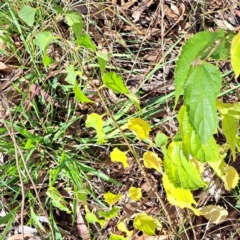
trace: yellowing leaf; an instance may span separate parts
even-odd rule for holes
[[[133,233],[133,231],[128,231],[128,230],[123,222],[121,222],[117,224],[117,228],[121,231],[126,233],[127,237],[131,237]]]
[[[210,162],[208,163],[210,166],[222,180],[224,183],[224,185],[225,189],[229,191],[237,186],[239,178],[238,175],[238,171],[237,173],[236,169],[231,166],[230,166],[224,162],[224,157],[223,157],[217,162]]]
[[[145,121],[140,118],[134,118],[129,120],[128,121],[128,128],[134,132],[137,136],[139,140],[146,139],[149,137],[149,133],[151,129],[149,124]]]
[[[111,234],[109,240],[128,240],[128,239],[119,235]]]
[[[236,187],[238,183],[239,180],[238,173],[235,168],[226,164],[225,169],[225,178],[223,178],[224,184],[226,190],[230,190]]]
[[[214,223],[218,224],[225,220],[227,218],[228,214],[227,210],[220,206],[210,205],[197,209],[199,210],[201,215],[205,217],[207,219]]]
[[[239,76],[240,72],[240,33],[236,34],[238,35],[235,35],[232,41],[231,48],[231,63],[235,74],[235,78],[237,78]]]
[[[157,170],[158,172],[162,172],[161,168],[162,164],[162,160],[158,157],[156,153],[150,151],[146,151],[148,152],[145,152],[143,156],[144,166],[147,168],[153,168]]]
[[[151,216],[149,216],[145,213],[140,213],[135,217],[134,222],[133,224],[136,229],[140,230],[144,233],[150,236],[155,235],[156,224]]]
[[[202,175],[204,171],[204,163],[202,163],[194,159],[191,160],[192,163],[198,171],[200,175]]]
[[[188,208],[192,210],[196,215],[199,215],[199,211],[191,205],[193,204],[196,205],[196,201],[194,199],[192,194],[190,190],[188,190],[180,188],[175,188],[171,183],[168,178],[166,174],[164,174],[162,179],[164,188],[166,192],[168,201],[170,202],[170,204],[177,206],[180,208]]]
[[[120,200],[122,196],[122,194],[117,194],[117,195],[110,192],[108,192],[105,194],[104,195],[105,202],[106,202],[110,205],[112,206],[114,204]]]
[[[95,113],[91,113],[91,114],[87,116],[86,125],[86,127],[90,128],[91,127],[95,129],[97,133],[98,141],[98,143],[102,143],[105,142],[104,137],[105,137],[105,133],[103,131],[103,122],[101,116]]]
[[[126,154],[117,148],[114,148],[112,152],[110,153],[110,157],[112,162],[119,162],[123,164],[124,168],[130,167],[129,166],[129,165],[127,161],[127,157]]]
[[[132,200],[134,201],[138,201],[142,196],[141,188],[130,187],[129,191],[129,195]]]

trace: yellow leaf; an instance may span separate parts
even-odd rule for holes
[[[232,41],[231,48],[231,63],[235,74],[235,78],[237,78],[239,76],[240,72],[240,33],[236,34],[238,35],[235,35]]]
[[[229,191],[230,190],[236,187],[238,183],[239,177],[238,178],[238,173],[234,167],[230,166],[227,164],[226,163],[225,170],[225,178],[223,178],[225,189]]]
[[[230,190],[236,187],[238,183],[239,177],[238,178],[238,173],[234,167],[230,166],[224,162],[224,158],[222,157],[219,161],[215,162],[208,162],[208,163],[210,166],[222,180],[224,183],[225,189],[229,191]]]
[[[105,142],[105,138],[104,140],[105,134],[103,130],[103,124],[102,117],[99,115],[95,113],[91,113],[91,114],[87,116],[86,123],[86,127],[90,128],[91,127],[95,129],[97,133],[98,141],[98,143],[102,143]]]
[[[140,230],[144,233],[150,236],[155,235],[156,224],[151,216],[149,216],[145,213],[140,213],[135,217],[134,222],[133,224],[136,229]]]
[[[193,204],[196,205],[196,201],[194,199],[192,194],[190,190],[188,190],[180,188],[175,188],[171,183],[168,178],[166,174],[164,174],[162,179],[164,188],[166,192],[168,201],[170,202],[170,204],[177,206],[180,208],[188,208],[192,210],[195,214],[195,215],[199,215],[199,211],[191,205]]]
[[[134,132],[137,136],[139,140],[146,139],[149,137],[149,133],[151,129],[149,124],[145,121],[140,118],[134,118],[129,120],[128,121],[128,128]]]
[[[106,202],[110,205],[112,206],[114,204],[120,200],[122,196],[122,194],[117,194],[117,195],[110,192],[108,192],[105,194],[104,195],[105,202]]]
[[[110,153],[110,157],[112,162],[119,162],[123,164],[124,168],[130,167],[129,166],[129,165],[127,161],[127,157],[126,154],[117,148],[114,148],[112,152]]]
[[[198,171],[200,175],[202,175],[204,171],[204,167],[205,163],[202,163],[194,159],[191,160],[191,161],[194,166]]]
[[[220,206],[210,205],[197,209],[200,211],[200,215],[204,216],[207,219],[214,223],[218,224],[225,220],[227,218],[228,214],[227,210]]]
[[[134,201],[138,201],[142,196],[141,188],[130,187],[129,191],[129,195],[132,200]]]
[[[131,237],[133,233],[133,231],[128,231],[128,230],[123,222],[121,222],[117,224],[117,228],[121,231],[126,233],[127,237]]]
[[[153,168],[157,170],[158,172],[162,172],[161,168],[162,164],[162,160],[157,156],[158,155],[150,151],[146,151],[148,152],[145,152],[143,156],[144,166],[147,168]]]

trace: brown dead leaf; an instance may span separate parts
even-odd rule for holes
[[[84,220],[80,211],[80,207],[79,205],[77,212],[77,220],[76,218],[78,232],[80,237],[82,237],[83,240],[90,240],[90,237],[87,226],[86,225]]]
[[[133,12],[132,16],[134,19],[133,23],[134,22],[137,22],[139,19],[141,15],[144,10],[150,7],[153,2],[153,0],[143,0],[143,2],[139,4],[140,5],[136,7],[134,13]]]
[[[0,71],[1,69],[4,73],[5,72],[9,73],[13,71],[15,69],[13,67],[2,62],[0,62]]]

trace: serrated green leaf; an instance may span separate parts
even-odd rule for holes
[[[229,54],[230,56],[230,48],[231,46],[229,42],[225,40],[222,40],[220,44],[214,52],[212,53],[211,58],[215,60],[224,60],[224,61],[228,60]]]
[[[199,188],[204,186],[204,184],[197,170],[193,165],[186,157],[183,152],[182,147],[182,142],[172,142],[168,147],[167,151],[164,146],[162,149],[164,154],[164,163],[165,171],[167,175],[169,180],[174,186],[174,187],[186,189],[195,190]]]
[[[236,151],[235,149],[237,133],[238,133],[238,120],[234,117],[232,115],[226,114],[224,115],[222,115],[222,129],[228,143],[230,147],[232,154],[234,162],[236,158]]]
[[[149,216],[145,213],[139,213],[135,218],[133,224],[136,229],[140,230],[144,233],[150,236],[156,235],[155,234],[156,224],[151,216]]]
[[[112,90],[116,93],[123,93],[128,94],[129,92],[121,76],[114,72],[109,72],[105,74],[104,74],[102,78],[104,85]]]
[[[19,16],[28,26],[32,27],[35,20],[35,14],[37,9],[33,8],[29,6],[24,6],[19,12]]]
[[[81,35],[82,31],[83,24],[82,21],[82,17],[80,13],[81,12],[72,11],[68,11],[64,13],[66,20],[68,24],[72,29],[75,34],[76,38],[77,38]]]
[[[109,220],[118,216],[118,213],[120,209],[118,207],[114,206],[112,209],[106,212],[100,210],[99,213],[98,211],[99,216],[103,217],[107,220]]]
[[[119,235],[113,234],[111,234],[109,240],[128,240],[128,239]]]
[[[51,186],[50,186],[47,191],[46,193],[49,198],[51,198],[52,201],[51,202],[53,205],[54,206],[58,208],[63,211],[68,212],[66,213],[71,213],[71,211],[66,207],[67,203],[66,201],[57,189]]]
[[[167,143],[168,139],[168,137],[163,133],[157,133],[155,140],[155,143],[156,147],[160,147],[161,145],[165,145]]]
[[[202,144],[199,138],[193,129],[193,128],[190,123],[188,114],[186,108],[187,107],[183,105],[180,110],[178,114],[179,127],[182,138],[184,148],[197,160],[201,162],[217,161],[219,158],[219,151],[218,147],[214,138],[212,136],[206,144]]]
[[[102,77],[104,74],[104,73],[107,63],[109,60],[109,59],[108,55],[105,54],[100,52],[96,52],[97,57],[99,66],[101,73]]]
[[[95,52],[96,51],[96,47],[95,45],[90,38],[88,34],[84,34],[80,35],[77,39],[77,44],[86,48],[91,49]]]
[[[192,69],[192,70],[189,74],[187,82],[185,86],[184,95],[184,105],[187,106],[187,110],[189,117],[190,122],[193,128],[203,144],[206,144],[212,136],[216,131],[218,124],[217,114],[216,109],[216,98],[220,91],[221,83],[221,73],[218,68],[208,63],[204,62],[203,64]]]
[[[240,74],[240,32],[235,36],[234,37],[232,41],[231,48],[231,63],[235,74],[235,78],[237,78]]]
[[[97,133],[98,143],[102,143],[105,142],[105,138],[104,140],[105,134],[103,130],[103,121],[101,116],[95,113],[91,113],[91,114],[87,116],[86,125],[86,127],[90,128],[91,127],[95,129]]]
[[[38,46],[43,52],[52,41],[53,41],[54,37],[51,32],[45,31],[46,32],[41,32],[36,35],[34,41],[33,39],[34,44]]]
[[[185,84],[187,80],[187,77],[191,67],[192,62],[198,58],[199,57],[201,57],[201,53],[208,47],[212,45],[215,41],[220,39],[224,37],[224,35],[223,31],[221,31],[217,32],[219,33],[203,31],[205,32],[200,32],[196,34],[187,41],[183,47],[179,58],[177,64],[174,75],[175,87],[175,107],[177,103],[179,98],[183,90]]]

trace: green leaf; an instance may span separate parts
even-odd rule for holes
[[[86,125],[86,127],[90,128],[91,127],[95,129],[97,133],[98,143],[103,143],[105,142],[104,137],[105,137],[105,133],[103,131],[103,124],[102,117],[99,115],[95,113],[91,113],[91,114],[87,116]]]
[[[81,103],[86,103],[88,102],[93,103],[93,101],[88,98],[87,97],[80,89],[77,83],[77,80],[75,80],[74,88],[73,89],[75,96],[76,99]]]
[[[1,225],[7,223],[5,222],[9,222],[10,219],[15,219],[15,215],[19,207],[17,207],[10,212],[4,216],[0,218],[0,223]]]
[[[164,146],[162,149],[164,154],[164,163],[165,171],[167,175],[170,182],[176,187],[193,190],[195,190],[199,188],[204,186],[204,183],[203,183],[199,174],[197,170],[192,164],[186,157],[183,152],[182,147],[182,143],[180,142],[172,142],[168,147],[167,152]]]
[[[109,220],[118,216],[118,213],[120,209],[118,207],[114,206],[112,209],[106,212],[101,211],[101,210],[98,212],[99,216],[103,217],[107,220]]]
[[[125,95],[133,102],[133,103],[139,111],[141,114],[142,112],[142,110],[140,106],[140,102],[136,95],[131,93]]]
[[[104,75],[104,73],[107,63],[109,60],[108,56],[105,54],[100,52],[96,52],[97,57],[99,66],[100,67],[101,75]]]
[[[88,35],[89,34],[83,34],[77,38],[77,44],[86,48],[91,49],[95,52],[96,51],[96,47],[94,43],[93,43]]]
[[[50,65],[55,62],[56,62],[53,58],[49,57],[46,53],[46,50],[44,50],[43,61],[45,67],[46,67]]]
[[[71,212],[67,207],[67,202],[60,193],[57,189],[51,186],[50,186],[47,191],[46,193],[49,198],[51,198],[52,201],[51,202],[53,205],[54,206],[60,209],[61,210],[66,212],[70,214]]]
[[[66,82],[67,82],[71,85],[74,86],[76,81],[76,73],[74,69],[74,66],[73,65],[69,65],[71,66],[67,67],[66,71],[67,73],[66,80],[65,78]]]
[[[125,85],[121,76],[114,72],[109,72],[105,74],[104,74],[102,78],[104,85],[112,90],[116,93],[123,93],[128,94],[129,92]]]
[[[37,9],[33,8],[29,6],[24,6],[19,12],[19,16],[28,26],[32,27],[35,20],[35,14]]]
[[[45,231],[44,227],[43,226],[37,217],[32,206],[30,206],[30,208],[31,218],[38,227],[39,228],[43,231]]]
[[[221,73],[218,68],[208,63],[204,62],[203,64],[192,69],[190,73],[185,87],[184,94],[184,103],[187,107],[187,111],[189,116],[190,122],[200,139],[203,144],[207,143],[210,138],[216,131],[218,124],[217,114],[216,109],[216,98],[220,91],[221,83]]]
[[[51,32],[45,31],[46,32],[41,32],[36,35],[34,41],[33,39],[34,44],[38,46],[43,52],[52,41],[53,41],[54,37]]]
[[[190,123],[188,114],[186,108],[187,107],[183,105],[180,110],[178,114],[179,127],[182,138],[183,143],[183,147],[197,160],[201,162],[217,161],[219,158],[219,151],[218,147],[214,138],[212,136],[206,144],[202,144],[198,136],[193,129],[193,128]]]
[[[111,234],[109,240],[128,240],[128,239],[119,235]]]
[[[68,24],[72,29],[76,36],[77,39],[81,34],[82,32],[83,23],[82,22],[82,17],[80,13],[81,12],[72,11],[68,11],[64,13],[64,14],[66,18],[66,20]]]
[[[238,121],[234,116],[227,114],[223,115],[222,116],[222,129],[227,141],[228,142],[232,153],[233,158],[234,162],[236,158],[236,152],[235,147],[236,143],[236,139],[238,131]]]
[[[139,213],[135,218],[133,224],[136,229],[140,230],[147,235],[151,236],[155,235],[156,224],[151,216],[149,216],[145,213]]]
[[[239,120],[240,118],[240,102],[228,103],[223,103],[219,101],[217,101],[216,106],[217,104],[217,108],[221,115],[230,115],[234,117]]]
[[[215,60],[224,60],[224,61],[228,60],[228,58],[230,54],[230,48],[231,46],[229,42],[224,39],[225,40],[222,40],[218,47],[216,49],[212,54],[210,57]]]
[[[88,206],[85,206],[86,215],[85,218],[88,223],[93,223],[98,222],[100,224],[101,228],[103,228],[106,221],[107,220],[102,220],[98,219],[94,213],[89,211],[90,210],[86,207]]]
[[[216,32],[218,33],[205,31],[203,32],[199,32],[189,39],[183,47],[179,58],[177,64],[174,75],[175,87],[175,107],[182,92],[185,84],[187,80],[187,77],[191,68],[193,61],[200,57],[204,50],[215,42],[215,41],[220,39],[224,37],[224,33],[222,31]]]
[[[232,41],[231,48],[231,63],[235,74],[235,78],[237,78],[240,74],[240,32],[235,36],[234,37]]]
[[[155,140],[155,143],[156,147],[160,147],[161,145],[165,145],[167,143],[168,139],[168,137],[163,133],[157,133]]]

